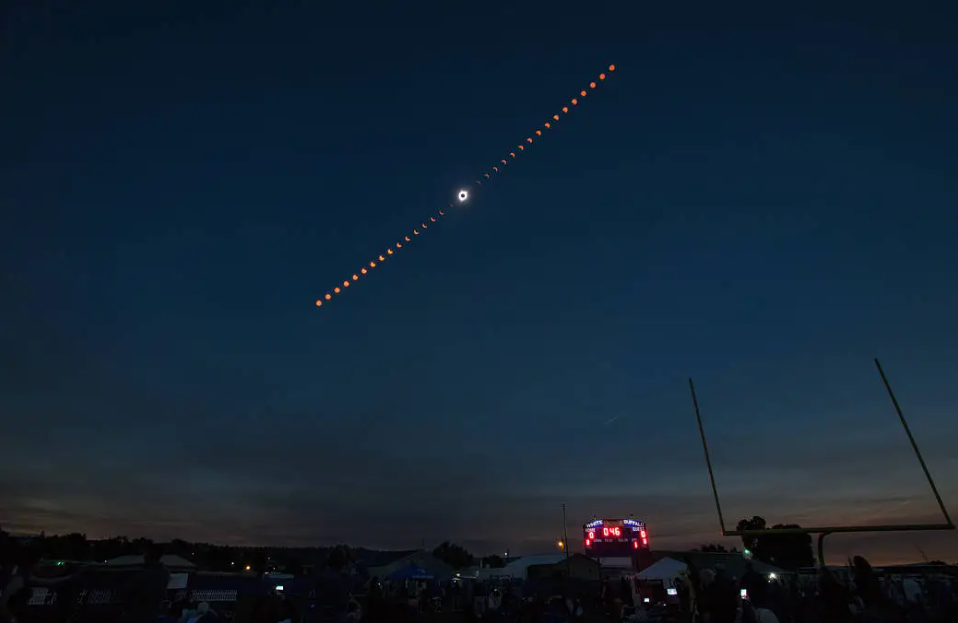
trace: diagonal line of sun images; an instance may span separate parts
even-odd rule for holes
[[[490,169],[483,173],[473,182],[473,186],[481,186],[502,172],[514,160],[532,146],[564,116],[575,107],[610,74],[616,70],[615,64],[608,66],[607,71],[599,74],[596,81],[592,81],[554,115],[539,128],[520,142]],[[445,208],[441,208],[420,223],[418,227],[414,228],[393,245],[385,249],[348,278],[315,301],[316,307],[323,307],[335,297],[341,295],[355,283],[406,247],[414,238],[423,234],[430,226],[435,224],[447,214],[446,210],[455,206],[451,203]],[[459,204],[467,203],[470,196],[470,187],[457,192],[456,199]]]

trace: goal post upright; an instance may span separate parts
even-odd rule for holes
[[[874,361],[884,386],[902,424],[904,430],[914,451],[916,457],[920,464],[947,525],[954,529],[953,523],[932,476],[916,442],[895,395],[878,359],[876,357]]]
[[[817,545],[819,566],[825,567],[824,552],[824,540],[827,535],[835,533],[868,533],[916,531],[936,531],[955,530],[955,526],[951,519],[931,474],[907,423],[904,415],[879,362],[877,358],[874,360],[884,385],[897,413],[914,452],[920,464],[944,518],[944,523],[906,524],[862,526],[826,526],[802,528],[777,528],[734,530],[727,530],[715,481],[714,473],[693,380],[689,377],[689,385],[716,508],[723,537],[742,537],[770,535],[805,534],[818,534]]]

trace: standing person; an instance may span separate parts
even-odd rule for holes
[[[873,569],[866,559],[860,556],[854,556],[853,561],[854,595],[861,603],[863,609],[859,618],[869,623],[879,623],[891,620],[895,609],[886,597],[879,580]]]
[[[126,608],[122,619],[123,623],[153,623],[159,616],[161,609],[161,605],[167,595],[167,589],[170,579],[170,572],[162,562],[162,549],[156,545],[151,545],[144,557],[144,563],[142,569],[136,572],[123,589],[123,594],[125,598]]]
[[[23,549],[16,548],[10,554],[10,563],[4,575],[5,580],[0,586],[0,623],[15,623],[23,617],[23,613],[32,595],[32,590],[28,585],[28,581],[34,568],[40,559],[39,553],[31,548]]]
[[[817,601],[818,611],[817,619],[831,623],[850,623],[855,619],[849,607],[852,598],[847,588],[831,573],[827,567],[820,567],[819,572],[818,583],[819,593]]]
[[[742,610],[741,623],[779,623],[779,619],[770,606],[770,596],[767,584],[763,584],[758,582],[753,582],[751,586],[747,591],[748,598],[742,600]]]
[[[38,578],[32,575],[35,568],[40,561],[41,555],[40,551],[33,547],[20,548],[14,547],[7,552],[7,558],[0,581],[0,623],[13,623],[24,618],[24,612],[33,594],[33,587],[62,588],[64,584],[74,581],[80,576],[80,572],[56,578]]]
[[[705,589],[707,595],[709,619],[711,623],[734,623],[737,615],[738,605],[738,596],[735,584],[722,566],[717,566],[712,579]]]

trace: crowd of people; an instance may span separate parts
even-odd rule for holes
[[[599,583],[558,581],[547,583],[514,581],[494,582],[372,582],[364,620],[378,622],[432,619],[437,612],[455,612],[462,618],[495,623],[567,623],[596,621],[713,623],[958,623],[958,577],[945,567],[938,573],[887,575],[876,572],[864,558],[855,557],[847,569],[836,572],[824,567],[812,574],[759,574],[747,563],[742,577],[734,577],[722,566],[698,569],[687,559],[684,577],[666,586],[661,583],[643,583],[626,576]]]
[[[719,564],[712,568],[698,568],[688,559],[684,576],[668,584],[643,583],[628,575],[593,583],[564,578],[534,581],[506,580],[493,581],[412,579],[396,580],[372,578],[355,583],[326,582],[327,589],[317,590],[318,584],[306,594],[289,594],[259,573],[229,598],[216,603],[208,590],[170,590],[170,572],[161,562],[161,550],[154,548],[146,554],[142,565],[131,573],[110,575],[117,608],[108,610],[84,607],[83,595],[104,576],[91,567],[60,577],[37,577],[39,554],[28,547],[4,552],[0,564],[0,623],[70,622],[123,623],[211,623],[228,620],[238,623],[307,623],[311,621],[335,621],[339,623],[468,620],[496,623],[565,623],[598,621],[707,623],[958,623],[958,577],[944,571],[919,577],[882,575],[858,556],[840,573],[822,567],[816,575],[788,574],[773,577],[755,572],[748,564],[742,577],[734,577]],[[33,595],[42,589],[58,596],[55,607],[38,608]]]
[[[826,567],[820,568],[816,575],[788,574],[773,578],[757,573],[747,564],[745,574],[740,578],[731,577],[724,569],[698,569],[689,562],[686,581],[676,583],[676,607],[688,619],[710,623],[939,623],[958,621],[958,577],[942,574],[923,577],[883,576],[877,573],[863,557],[855,557],[847,572],[841,577]]]
[[[157,546],[147,551],[139,568],[125,573],[110,571],[101,574],[99,567],[81,567],[72,573],[50,578],[36,574],[41,557],[38,550],[30,547],[8,546],[0,554],[0,623],[68,622],[123,623],[213,623],[220,620],[230,619],[239,623],[281,623],[301,620],[291,600],[267,582],[259,582],[260,590],[245,591],[225,612],[217,612],[209,602],[191,598],[190,591],[170,591],[171,572],[161,561],[163,551]],[[111,596],[107,604],[87,598],[98,591]],[[47,597],[39,604],[35,598],[38,593]]]

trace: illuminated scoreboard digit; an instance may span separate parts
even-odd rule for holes
[[[639,552],[649,551],[648,531],[644,523],[633,519],[597,519],[583,525],[583,540],[586,554],[595,557],[630,557]]]

